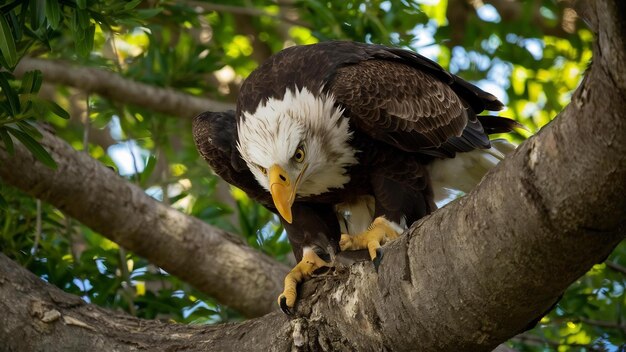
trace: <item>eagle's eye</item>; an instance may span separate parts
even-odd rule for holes
[[[267,169],[259,165],[256,165],[256,166],[260,171],[263,175],[267,175]]]
[[[298,147],[295,152],[292,159],[299,163],[303,162],[304,161],[305,153],[304,149],[302,147]]]

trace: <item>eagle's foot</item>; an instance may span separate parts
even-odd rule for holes
[[[297,296],[297,285],[301,282],[308,279],[312,276],[327,272],[331,269],[331,264],[325,261],[318,256],[313,249],[306,247],[303,251],[303,255],[302,260],[286,275],[284,282],[284,291],[278,296],[278,303],[281,309],[285,314],[289,315],[293,314],[292,308],[294,307]]]
[[[402,231],[397,225],[389,221],[385,217],[381,216],[375,219],[369,227],[368,230],[360,234],[352,236],[344,234],[341,235],[339,246],[342,251],[353,250],[368,249],[369,254],[376,270],[378,270],[383,254],[381,245],[398,237]]]

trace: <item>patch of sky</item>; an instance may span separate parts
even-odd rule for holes
[[[435,44],[434,35],[437,29],[435,21],[429,21],[428,23],[416,25],[409,33],[413,35],[414,38],[410,46],[410,48],[416,51],[420,54],[432,60],[436,60],[441,51],[439,45]]]
[[[444,187],[443,192],[446,196],[446,197],[436,202],[436,207],[440,208],[451,202],[456,199],[462,197],[465,193],[459,190]]]
[[[389,35],[391,43],[397,45],[400,41],[400,34],[396,32],[391,32]]]
[[[435,5],[439,4],[440,0],[415,0],[416,3],[427,5]]]
[[[197,301],[196,301],[194,305],[187,307],[183,308],[182,313],[183,317],[186,319],[198,309],[201,308],[210,309],[209,306],[203,301],[199,300]]]
[[[452,50],[452,56],[450,61],[450,65],[449,69],[451,73],[456,74],[460,71],[464,70],[468,70],[470,66],[470,59],[465,49],[459,46],[455,46]]]
[[[557,15],[550,9],[544,6],[541,6],[539,10],[540,13],[544,18],[552,20],[556,20],[557,19]]]
[[[163,191],[162,187],[158,186],[152,186],[145,190],[145,193],[149,196],[159,201],[163,201]]]
[[[483,90],[492,94],[498,98],[504,105],[508,104],[508,96],[505,89],[503,87],[492,80],[487,79],[483,79],[476,82],[474,82],[477,86]]]
[[[538,103],[532,102],[527,102],[521,112],[522,116],[532,116],[541,110],[541,108]]]
[[[114,114],[108,124],[108,126],[111,137],[117,141],[120,141],[124,139],[121,124],[118,116]]]
[[[144,171],[146,160],[149,155],[148,151],[138,146],[135,140],[128,140],[110,146],[107,151],[108,154],[117,166],[120,174],[124,176],[128,176]]]
[[[367,8],[365,3],[363,3],[359,5],[359,11],[365,13]]]
[[[496,8],[490,4],[486,4],[476,9],[477,14],[480,19],[486,22],[498,23],[502,20]]]
[[[545,46],[544,42],[540,39],[534,38],[529,38],[527,39],[523,39],[520,44],[523,47],[532,55],[535,60],[540,60],[543,56],[543,50]]]
[[[257,238],[256,241],[259,246],[263,246],[264,243],[269,240],[273,237],[280,223],[279,217],[275,216],[267,223],[260,229],[256,233]],[[280,235],[278,241],[286,241],[286,233],[284,229]]]
[[[499,47],[501,46],[502,42],[500,38],[496,35],[495,34],[491,34],[487,39],[481,41],[481,46],[484,50],[490,54],[494,54]]]
[[[543,57],[543,51],[545,47],[545,43],[541,39],[537,38],[524,38],[512,33],[508,33],[505,38],[508,43],[515,44],[526,49],[533,57],[536,61]]]
[[[107,270],[107,268],[104,262],[106,261],[102,258],[96,258],[95,261],[96,266],[100,274],[105,274]]]
[[[491,67],[487,74],[487,79],[493,82],[506,89],[510,86],[510,78],[512,71],[512,65],[497,58],[492,60]]]
[[[130,278],[133,279],[142,276],[146,274],[148,270],[147,267],[141,267],[134,270],[130,273]]]
[[[390,1],[384,1],[380,3],[379,8],[384,11],[387,12],[390,10],[392,5]]]
[[[79,288],[82,292],[86,292],[90,291],[93,287],[89,280],[88,279],[84,279],[74,278],[73,281],[74,285]],[[92,303],[91,302],[90,298],[86,295],[81,296],[81,298],[88,303]]]
[[[485,71],[489,69],[491,64],[490,58],[486,55],[481,54],[475,51],[466,51],[463,47],[457,46],[452,49],[452,57],[450,63],[450,72],[457,74],[460,71],[472,69],[472,70]]]
[[[173,292],[172,292],[171,296],[174,297],[181,299],[185,296],[185,292],[182,290],[177,290]]]

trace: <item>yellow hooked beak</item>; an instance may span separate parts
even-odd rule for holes
[[[282,217],[289,223],[293,221],[291,208],[295,199],[297,187],[305,170],[306,170],[307,165],[305,164],[294,183],[290,178],[287,172],[281,167],[275,164],[269,168],[269,180],[270,190],[275,206]]]

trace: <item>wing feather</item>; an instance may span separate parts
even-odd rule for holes
[[[449,84],[430,74],[400,62],[374,59],[338,68],[329,90],[335,97],[337,102],[344,107],[353,124],[373,137],[391,144],[398,148],[408,151],[416,151],[426,148],[439,147],[452,137],[460,137],[470,118],[467,105],[452,89]]]
[[[205,112],[195,117],[193,121],[193,135],[198,151],[211,167],[213,171],[227,182],[241,189],[254,199],[272,211],[276,212],[270,195],[258,183],[241,157],[236,147],[237,133],[235,112],[230,110],[225,112]]]

